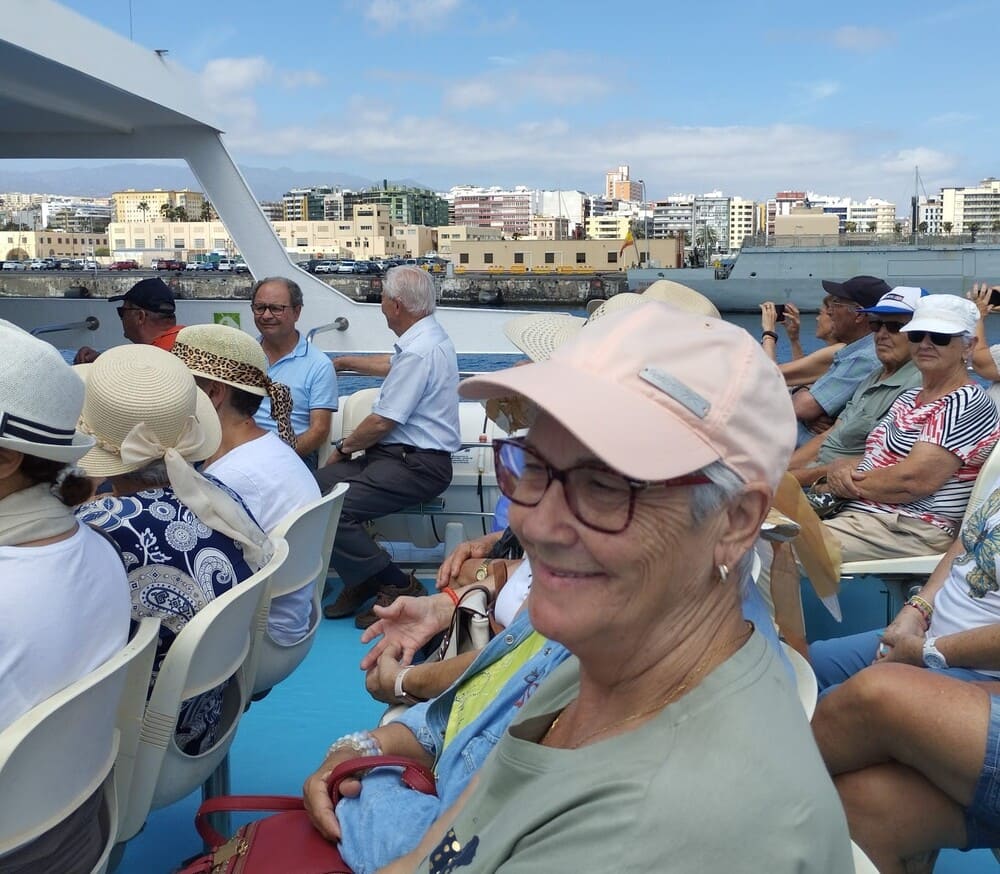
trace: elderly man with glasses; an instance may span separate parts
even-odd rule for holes
[[[176,322],[174,296],[170,288],[158,276],[140,280],[124,294],[108,298],[109,302],[122,302],[117,308],[117,313],[122,322],[123,335],[133,343],[151,345],[166,351],[171,350],[177,334],[183,327]],[[91,347],[85,346],[79,349],[74,359],[75,364],[92,363],[100,354]]]
[[[330,360],[325,354],[308,343],[296,328],[303,302],[302,289],[293,281],[280,276],[260,279],[253,287],[251,307],[260,342],[269,362],[268,375],[271,380],[288,386],[292,395],[291,425],[296,436],[294,449],[313,471],[318,467],[318,448],[329,435],[332,413],[338,406],[338,389],[336,375]],[[264,398],[254,417],[260,427],[273,432],[277,432],[277,422],[272,418],[270,398]]]
[[[834,339],[847,345],[836,354],[829,370],[809,388],[797,391],[793,396],[793,406],[799,424],[797,445],[801,446],[830,427],[837,415],[851,398],[860,383],[880,367],[871,335],[867,316],[861,309],[875,306],[880,298],[891,290],[887,283],[875,277],[862,275],[854,277],[842,283],[824,279],[822,285],[829,295],[823,303],[832,323]]]
[[[864,309],[874,341],[876,355],[882,366],[862,381],[832,427],[797,449],[791,460],[790,469],[802,485],[811,485],[827,475],[832,464],[840,459],[863,456],[867,436],[903,391],[921,386],[921,375],[911,357],[911,345],[901,328],[910,322],[919,299],[927,294],[925,290],[913,287],[896,287],[882,297],[875,306]]]

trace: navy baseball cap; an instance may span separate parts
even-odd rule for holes
[[[162,315],[173,315],[175,311],[175,301],[173,293],[163,280],[157,277],[151,277],[142,280],[135,284],[125,294],[108,297],[109,302],[126,301],[139,308]]]
[[[865,275],[860,275],[839,283],[831,280],[822,280],[822,285],[825,291],[833,296],[854,301],[864,307],[874,307],[881,297],[893,289],[883,280],[873,276]]]

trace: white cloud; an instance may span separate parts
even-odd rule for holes
[[[210,97],[224,97],[244,92],[270,79],[273,72],[272,64],[263,57],[246,57],[244,58],[221,58],[210,61],[206,64],[202,74],[203,85]]]
[[[437,26],[454,13],[463,0],[363,0],[362,4],[364,17],[373,24],[382,29],[412,25],[425,28]]]
[[[829,98],[840,92],[840,86],[838,82],[828,80],[802,83],[798,86],[806,98],[809,102],[818,102]]]
[[[326,83],[325,77],[314,71],[298,71],[278,70],[265,58],[257,56],[238,58],[218,58],[207,63],[201,73],[202,88],[207,102],[219,115],[228,129],[233,130],[257,124],[260,112],[254,93],[260,87],[275,84],[290,90],[308,87],[317,87]]]
[[[326,84],[328,80],[325,76],[318,72],[310,70],[302,70],[300,71],[287,71],[280,73],[279,80],[282,86],[287,89],[294,90],[301,88],[307,88],[320,87]]]
[[[563,53],[550,53],[529,59],[517,65],[507,64],[446,88],[444,95],[445,105],[460,110],[484,108],[507,108],[525,103],[559,105],[570,105],[602,97],[611,91],[613,84],[608,77],[585,72],[586,66],[570,55]]]
[[[894,36],[891,32],[877,28],[847,25],[837,28],[827,34],[827,38],[835,47],[847,51],[863,53],[874,52],[894,42]]]

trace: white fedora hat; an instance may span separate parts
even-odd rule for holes
[[[32,456],[67,463],[75,462],[94,445],[94,439],[78,431],[77,425],[84,398],[84,384],[52,345],[36,338],[9,322],[0,319],[0,446]]]
[[[193,375],[178,357],[152,346],[138,344],[116,347],[103,353],[84,373],[86,388],[80,428],[96,437],[96,445],[79,462],[88,475],[108,477],[131,472],[145,466],[152,458],[123,460],[122,445],[138,426],[143,424],[164,449],[176,448],[187,462],[201,461],[212,455],[221,443],[221,428],[217,414],[209,398],[196,386]]]

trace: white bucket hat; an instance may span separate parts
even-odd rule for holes
[[[94,439],[77,430],[77,424],[84,399],[84,384],[52,345],[36,338],[9,322],[0,319],[0,446],[33,456],[69,464],[75,462],[94,445]]]
[[[193,376],[179,358],[148,344],[115,347],[105,352],[85,371],[86,391],[79,428],[96,439],[96,444],[79,462],[89,476],[109,477],[135,471],[164,456],[164,450],[173,449],[188,462],[202,461],[214,453],[221,441],[221,425],[210,400],[195,384]]]

